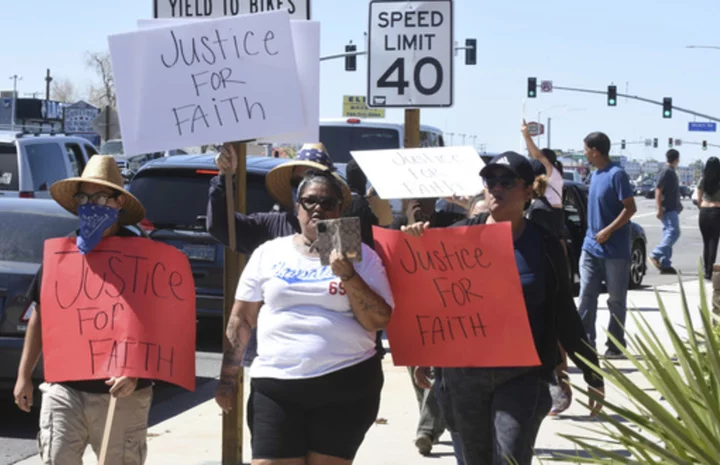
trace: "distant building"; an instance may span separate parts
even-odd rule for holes
[[[650,176],[655,176],[660,171],[661,167],[661,163],[656,160],[647,160],[642,163],[642,174]]]
[[[635,160],[628,160],[626,163],[624,168],[630,178],[633,179],[638,178],[642,173],[642,167],[641,163]]]

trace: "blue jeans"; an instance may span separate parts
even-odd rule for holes
[[[679,211],[665,211],[662,217],[663,233],[663,237],[660,243],[652,252],[651,256],[659,261],[661,268],[667,268],[671,267],[672,251],[672,247],[678,240],[680,236],[679,215]]]
[[[629,279],[630,259],[608,259],[596,257],[583,249],[579,262],[580,284],[580,302],[578,308],[589,341],[594,348],[596,344],[596,319],[599,294],[604,280],[609,295],[607,303],[611,315],[608,329],[609,333],[625,347],[624,328],[627,310],[627,294]],[[608,348],[617,349],[608,338],[607,344]]]
[[[549,412],[552,404],[547,383],[527,369],[507,368],[443,368],[443,377],[453,418],[452,422],[462,442],[465,465],[505,465],[512,463],[523,465],[531,465],[536,438],[541,424]]]
[[[465,465],[462,447],[462,442],[459,433],[453,430],[451,426],[452,418],[447,418],[451,413],[448,408],[447,389],[445,386],[442,375],[442,368],[435,368],[435,381],[433,384],[433,389],[437,403],[451,437],[453,449],[457,465]]]

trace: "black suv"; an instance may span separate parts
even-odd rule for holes
[[[186,254],[190,261],[195,282],[197,299],[197,314],[199,318],[223,319],[223,246],[213,239],[207,231],[205,225],[210,179],[218,174],[214,161],[215,153],[197,155],[181,155],[155,160],[141,167],[130,183],[129,189],[143,204],[147,211],[147,221],[142,224],[152,239],[172,245]],[[289,160],[283,159],[249,156],[247,160],[247,213],[272,211],[275,203],[265,189],[265,175],[274,167]]]

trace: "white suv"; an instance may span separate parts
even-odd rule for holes
[[[75,176],[80,176],[89,158],[98,153],[95,147],[85,138],[61,135],[32,134],[4,131],[0,131],[0,197],[48,198],[50,186],[56,181]]]

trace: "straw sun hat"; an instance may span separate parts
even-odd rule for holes
[[[72,214],[77,215],[77,205],[73,197],[77,193],[80,184],[90,183],[110,188],[125,196],[125,203],[120,213],[118,221],[121,225],[137,224],[145,218],[145,209],[139,200],[123,188],[124,179],[113,157],[109,155],[94,155],[89,160],[80,177],[70,178],[55,182],[50,188],[50,193],[56,202]]]
[[[336,178],[340,183],[343,193],[342,206],[342,210],[348,208],[352,202],[352,195],[350,190],[345,182],[335,171],[334,165],[322,143],[306,144],[298,151],[297,158],[290,162],[279,165],[272,169],[266,176],[266,188],[275,200],[281,204],[287,211],[293,211],[293,205],[291,179],[295,167],[305,167],[316,170],[323,171],[331,171]]]

